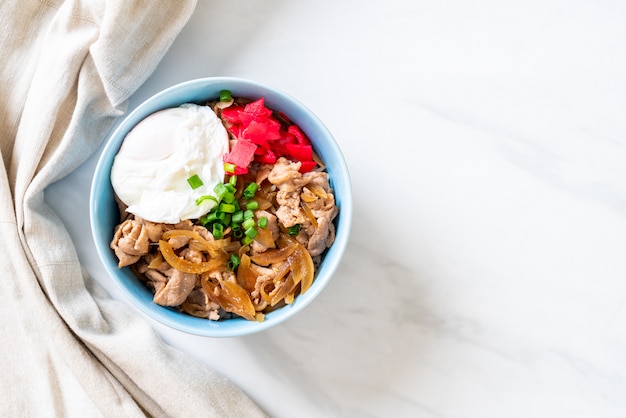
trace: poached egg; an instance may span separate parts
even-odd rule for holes
[[[227,131],[218,117],[210,107],[193,104],[184,104],[179,107],[161,110],[140,121],[126,136],[113,162],[111,173],[111,182],[114,190],[120,200],[128,206],[127,211],[151,222],[172,224],[187,219],[196,219],[209,212],[216,204],[212,199],[204,199],[197,205],[196,200],[204,195],[216,196],[214,190],[215,184],[222,183],[224,176],[223,157],[229,150],[229,140]],[[203,184],[194,189],[187,180],[197,175]]]

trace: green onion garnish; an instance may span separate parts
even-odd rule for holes
[[[201,219],[201,223],[202,221],[204,226],[205,225],[216,220],[217,220],[217,212],[214,211],[209,213]]]
[[[230,270],[234,271],[239,265],[240,263],[240,259],[236,254],[232,254],[228,262],[228,266]]]
[[[195,204],[198,205],[199,205],[206,200],[211,200],[217,205],[219,202],[216,197],[209,195],[204,195],[196,199]]]
[[[234,224],[238,224],[242,222],[243,222],[243,211],[240,210],[233,213],[232,218],[232,223]]]
[[[203,183],[199,176],[196,174],[194,174],[194,175],[188,178],[187,181],[191,188],[195,190],[203,185]]]
[[[254,240],[255,239],[248,236],[244,236],[241,240],[241,241],[243,245],[247,245],[251,244]]]
[[[246,209],[253,210],[254,210],[258,209],[259,205],[257,201],[251,201],[247,203],[246,204]]]
[[[235,238],[238,239],[242,238],[244,236],[244,232],[238,224],[234,224],[231,228],[232,228],[232,233]]]
[[[219,100],[223,102],[227,102],[233,99],[230,91],[228,90],[221,90],[219,96]]]
[[[250,227],[245,230],[245,234],[246,236],[251,238],[255,238],[258,233],[258,232],[254,226]]]
[[[226,187],[223,183],[219,183],[214,187],[214,191],[219,198],[222,199],[227,192],[228,194],[228,190]]]
[[[229,184],[230,184],[234,187],[236,187],[237,181],[237,177],[238,176],[235,175],[231,176],[229,180]]]
[[[244,189],[243,194],[244,199],[249,199],[253,198],[259,186],[255,182],[248,184],[248,186]]]
[[[243,214],[243,218],[244,220],[248,219],[253,218],[254,214],[252,210],[245,210]]]
[[[212,233],[214,238],[217,239],[221,239],[223,235],[224,226],[220,223],[217,223],[217,222],[213,224]]]
[[[254,219],[250,218],[251,219],[246,219],[241,225],[244,230],[246,230],[254,226],[255,224],[255,223]]]
[[[219,211],[226,213],[231,213],[231,214],[235,212],[235,207],[233,204],[225,203],[221,203],[219,206]]]
[[[258,221],[258,226],[261,228],[265,229],[267,226],[268,222],[268,218],[263,216],[261,216]]]
[[[288,234],[292,236],[296,236],[299,234],[300,230],[300,226],[301,225],[297,224],[293,226],[288,228]]]
[[[233,193],[229,192],[227,192],[223,197],[223,201],[227,203],[233,203],[235,200],[235,196]]]
[[[224,163],[224,171],[228,173],[233,174],[235,173],[236,166],[234,164],[230,163]]]

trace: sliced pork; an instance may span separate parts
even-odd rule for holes
[[[149,241],[147,232],[143,224],[133,219],[128,219],[117,227],[112,241],[110,246],[114,251],[119,260],[118,266],[119,268],[133,264],[138,261],[141,256],[148,254],[149,250]]]
[[[284,158],[280,158],[268,176],[268,180],[278,188],[276,199],[280,206],[275,214],[284,227],[288,228],[298,224],[302,226],[297,238],[307,249],[312,256],[319,256],[333,243],[335,235],[333,221],[338,212],[327,174],[323,172],[310,172],[303,175],[299,171],[301,163],[288,161]]]

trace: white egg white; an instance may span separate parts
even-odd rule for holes
[[[210,107],[191,104],[185,104],[179,107],[162,110],[147,117],[134,127],[125,138],[114,160],[111,172],[111,182],[116,194],[128,207],[127,211],[147,220],[160,223],[175,223],[187,219],[196,219],[207,213],[215,204],[212,200],[206,199],[200,204],[195,204],[198,198],[205,195],[216,196],[213,190],[216,184],[222,182],[224,176],[223,157],[228,151],[228,133],[217,116]],[[204,184],[194,190],[186,180],[194,175],[198,176]]]

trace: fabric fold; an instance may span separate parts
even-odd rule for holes
[[[9,0],[0,3],[0,55],[4,64],[0,71],[0,247],[4,261],[1,275],[0,312],[3,319],[0,364],[4,373],[0,383],[0,416],[247,416],[264,416],[263,412],[238,388],[206,366],[164,344],[144,320],[105,294],[84,276],[69,234],[56,214],[44,202],[44,190],[48,185],[68,174],[97,149],[116,119],[125,112],[129,96],[147,79],[194,11],[195,1],[162,2],[111,0]]]

